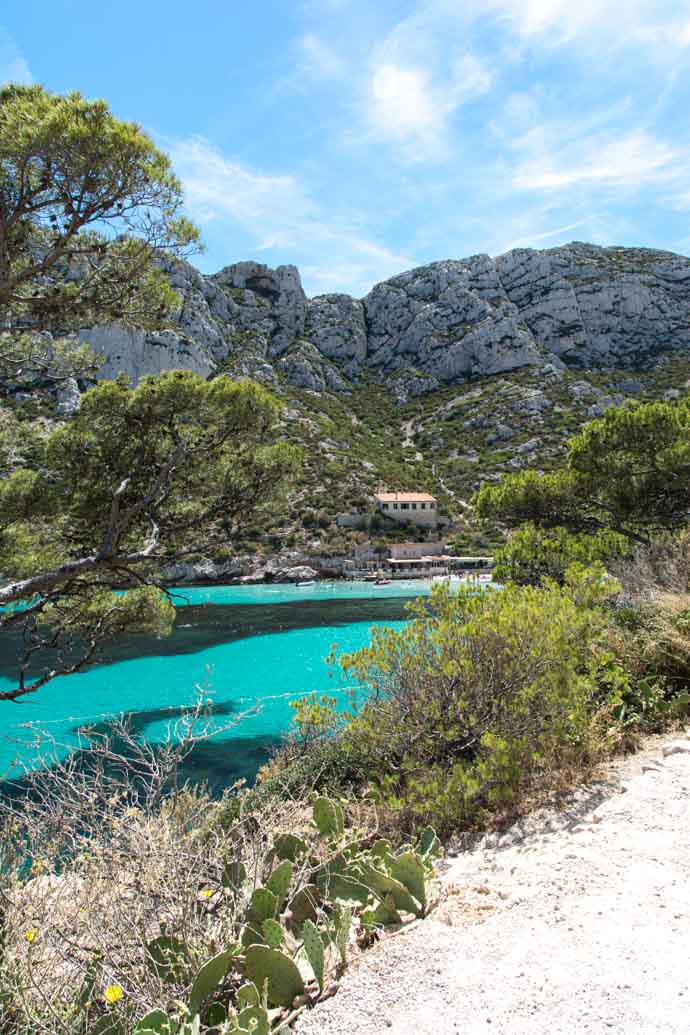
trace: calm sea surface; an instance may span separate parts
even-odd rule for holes
[[[76,743],[76,731],[85,724],[98,725],[114,715],[129,714],[134,728],[152,742],[161,741],[177,715],[194,701],[199,686],[212,700],[217,723],[237,719],[235,726],[197,748],[188,762],[186,776],[207,780],[218,790],[242,776],[251,779],[287,730],[291,719],[290,701],[305,693],[342,691],[349,683],[342,673],[327,666],[325,658],[335,646],[337,653],[355,650],[369,642],[372,625],[401,627],[406,617],[405,604],[410,598],[429,593],[429,584],[420,581],[400,582],[378,588],[369,583],[318,583],[311,586],[200,587],[176,589],[177,620],[170,637],[128,636],[109,645],[101,661],[80,674],[56,679],[20,703],[0,702],[0,780],[19,776],[17,758],[29,763],[33,756],[32,742],[38,731],[54,737],[60,754]],[[14,646],[9,636],[0,639],[0,689],[12,685]],[[239,719],[239,714],[258,703],[258,713]]]

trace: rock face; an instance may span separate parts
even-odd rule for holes
[[[378,285],[361,301],[338,293],[306,299],[296,267],[271,268],[254,262],[238,262],[207,278],[184,261],[168,266],[169,279],[182,298],[179,312],[170,328],[156,334],[112,326],[95,328],[81,336],[107,358],[100,377],[112,377],[122,370],[135,380],[146,374],[184,366],[206,377],[221,369],[273,383],[282,376],[299,387],[344,392],[365,372],[390,384],[400,399],[427,392],[443,384],[535,364],[548,365],[556,374],[564,365],[586,368],[643,369],[664,353],[690,349],[690,260],[672,253],[643,249],[607,248],[577,243],[542,251],[520,248],[493,259],[486,255],[438,262],[406,272]]]

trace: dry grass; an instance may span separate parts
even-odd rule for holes
[[[253,889],[266,880],[273,861],[272,848],[277,833],[300,831],[308,822],[304,802],[286,803],[239,815],[227,825],[227,808],[201,791],[175,787],[174,774],[186,747],[171,748],[164,762],[145,745],[130,739],[127,760],[113,753],[111,741],[96,742],[86,762],[73,756],[33,776],[30,796],[22,802],[0,804],[0,833],[4,852],[0,865],[0,1032],[21,1035],[85,1032],[107,1010],[105,991],[111,985],[121,986],[128,1013],[134,1016],[187,995],[190,978],[206,960],[235,941]],[[165,981],[151,964],[147,944],[164,933],[184,943],[189,965],[177,981]],[[300,886],[300,873],[295,873],[294,890]],[[118,742],[128,735],[120,728]]]

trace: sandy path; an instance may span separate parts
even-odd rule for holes
[[[472,1035],[560,1035],[564,1033],[618,1033],[646,1035],[690,1033],[690,735],[676,741],[684,751],[664,757],[662,765],[652,766],[661,757],[661,745],[613,766],[606,781],[577,793],[565,813],[541,811],[501,836],[451,860],[443,876],[442,902],[432,917],[381,943],[345,975],[339,993],[299,1020],[298,1035]]]

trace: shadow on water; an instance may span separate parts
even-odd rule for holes
[[[252,737],[230,737],[226,736],[200,741],[181,763],[178,771],[179,783],[205,784],[214,798],[219,796],[239,780],[245,780],[248,785],[253,784],[259,769],[281,743],[281,736],[264,735]],[[191,708],[165,707],[124,713],[123,719],[134,737],[145,738],[145,731],[154,724],[168,722],[172,731],[176,722],[191,712]],[[111,725],[106,721],[89,725],[88,729],[96,735],[110,734],[110,750],[125,759],[132,758],[132,749],[123,738],[114,734]],[[32,777],[0,781],[0,797],[20,798],[31,791]],[[239,709],[235,702],[217,702],[208,709],[208,716],[219,727]],[[72,763],[79,767],[89,768],[91,752],[86,748],[72,752]],[[71,733],[78,734],[81,727],[73,727]],[[114,766],[111,775],[116,773]]]
[[[292,602],[275,604],[189,605],[178,610],[174,628],[170,636],[129,635],[104,643],[92,667],[147,657],[160,657],[198,653],[213,647],[248,638],[314,627],[399,621],[409,617],[405,607],[410,598],[344,599]],[[234,736],[230,733],[199,743],[181,765],[180,778],[196,783],[206,783],[216,796],[241,778],[252,784],[259,768],[281,742],[281,735]],[[182,715],[179,706],[128,711],[125,716],[134,735],[146,738],[146,731],[157,723],[174,722]],[[6,630],[0,636],[0,678],[16,678],[16,660],[19,645],[16,633]],[[230,701],[214,703],[211,713],[215,719],[224,720],[231,716],[239,705]],[[0,794],[20,795],[28,790],[26,780],[0,782]],[[40,672],[50,659],[38,657],[33,674]],[[92,727],[96,732],[105,733],[107,722]],[[86,753],[78,751],[75,756],[77,760]],[[115,745],[125,753],[125,744]]]
[[[398,621],[409,617],[404,607],[412,598],[388,598],[379,600],[344,599],[249,605],[189,605],[178,610],[171,636],[161,637],[143,634],[130,634],[103,643],[92,665],[109,664],[149,656],[168,656],[193,653],[246,638],[312,627],[345,625],[358,622]],[[9,628],[0,633],[0,678],[16,679],[16,661],[21,645],[21,633]],[[42,672],[52,661],[38,652],[31,670],[32,676]]]

